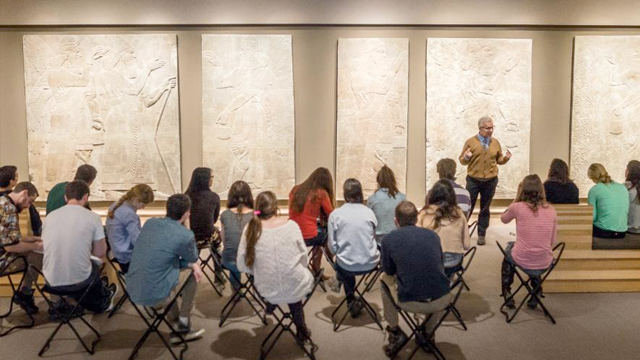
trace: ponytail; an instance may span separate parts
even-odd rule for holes
[[[278,211],[277,197],[272,191],[266,191],[259,194],[256,198],[256,209],[254,212],[253,218],[248,222],[246,233],[246,242],[247,240],[246,250],[245,265],[250,268],[252,268],[255,262],[255,248],[258,241],[262,234],[262,221],[270,218],[276,215]]]
[[[135,199],[137,199],[143,203],[148,204],[154,201],[154,195],[152,189],[148,185],[144,184],[138,184],[133,187],[118,200],[115,204],[108,212],[107,217],[113,219],[116,211],[125,201],[129,201]]]

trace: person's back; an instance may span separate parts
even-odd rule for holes
[[[544,184],[546,199],[549,203],[556,204],[579,204],[579,190],[573,181],[568,181],[564,183],[557,181],[551,180],[547,180]]]
[[[212,235],[214,231],[214,223],[218,220],[220,209],[220,197],[214,192],[208,189],[188,194],[190,197],[192,202],[190,222],[191,228],[197,240],[208,240]]]
[[[297,211],[293,205],[295,195],[299,188],[299,186],[295,186],[291,191],[289,195],[289,218],[297,223],[300,228],[303,235],[303,238],[309,240],[314,238],[318,235],[317,222],[317,218],[321,216],[323,212],[325,216],[329,216],[333,210],[330,197],[326,191],[322,189],[315,189],[310,191],[306,201],[302,212]]]
[[[90,277],[92,268],[91,259],[93,242],[103,239],[104,233],[100,216],[79,205],[66,205],[47,215],[43,226],[44,262],[43,270],[45,277],[51,286],[62,286],[80,283]]]
[[[531,270],[547,269],[553,260],[552,246],[554,245],[556,237],[556,220],[557,218],[555,209],[550,205],[538,207],[536,213],[526,202],[516,202],[511,204],[502,216],[502,222],[508,222],[516,218],[516,241],[513,246],[512,255],[514,261],[523,268]]]
[[[631,183],[628,182],[626,185],[628,189],[629,197],[629,203],[628,226],[628,232],[638,234],[640,233],[640,197],[638,197],[638,192],[636,188],[631,186]]]
[[[236,263],[238,248],[243,230],[253,216],[253,211],[238,214],[230,209],[226,209],[220,216],[220,219],[224,235],[224,247],[222,255],[223,263]]]
[[[593,224],[600,229],[617,232],[626,232],[628,228],[627,224],[629,208],[629,193],[625,186],[612,180],[611,182],[606,184],[601,182],[598,183],[589,190],[588,201],[594,207],[593,212]]]
[[[307,266],[306,246],[298,226],[294,221],[290,220],[283,225],[273,228],[263,227],[261,234],[255,246],[255,259],[251,272],[254,277],[254,282],[260,293],[271,304],[296,303],[312,290],[313,277]],[[239,249],[238,265],[241,270],[247,270],[244,260],[246,249]],[[242,244],[246,247],[246,234],[243,234]]]
[[[443,219],[438,227],[435,226],[435,217],[437,206],[433,205],[429,205],[426,209],[420,211],[418,218],[418,226],[426,229],[433,230],[440,238],[443,252],[462,254],[470,247],[470,240],[469,231],[467,223],[467,219],[462,209],[457,208],[458,218],[452,219]]]
[[[380,188],[367,199],[367,207],[373,211],[378,222],[378,225],[375,232],[377,241],[381,241],[382,237],[387,234],[396,229],[396,226],[394,222],[394,217],[395,209],[398,204],[406,199],[406,197],[403,193],[399,192],[392,196],[389,193],[389,189],[385,188]]]
[[[48,215],[52,212],[66,205],[66,202],[64,198],[65,188],[68,183],[66,181],[57,184],[50,190],[47,198],[46,205],[46,214]]]
[[[126,276],[127,286],[130,297],[137,304],[148,306],[156,305],[168,297],[171,291],[179,282],[179,269],[186,267],[187,263],[197,262],[198,256],[193,232],[169,217],[149,219],[143,226],[132,254],[129,271]]]
[[[108,239],[113,255],[120,264],[128,264],[131,259],[131,254],[140,231],[141,226],[139,217],[137,216],[136,211],[130,203],[126,202],[113,211],[113,218],[107,217],[105,224]],[[113,210],[116,204],[112,204],[109,211]]]
[[[398,287],[398,298],[401,302],[426,300],[439,298],[449,292],[449,279],[445,276],[439,236],[433,231],[415,226],[404,226],[386,235],[382,242],[382,263],[385,273],[396,275]]]
[[[374,237],[377,220],[374,213],[364,205],[360,203],[346,203],[339,208],[333,211],[329,218],[329,245],[331,250],[337,257],[337,264],[345,270],[354,272],[371,270],[378,263],[380,256]]]

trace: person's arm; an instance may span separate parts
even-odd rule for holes
[[[597,190],[595,189],[597,185],[593,187],[589,191],[588,195],[588,199],[587,199],[589,206],[590,204],[593,208],[593,221],[594,223],[597,219],[597,197],[596,192]]]
[[[295,243],[298,249],[300,258],[300,264],[305,268],[308,266],[309,262],[306,244],[305,244],[303,236],[299,227],[296,223],[292,221],[294,225],[295,229],[293,232],[293,239],[292,239]]]
[[[178,255],[181,259],[181,267],[189,267],[188,263],[189,264],[195,263],[198,259],[198,252],[193,232],[189,231],[191,234],[187,241],[183,241],[183,245],[178,248]]]
[[[381,258],[382,268],[385,274],[392,276],[396,274],[397,270],[395,265],[390,255],[389,242],[390,240],[387,235],[382,241],[381,248]]]
[[[92,255],[99,258],[102,258],[106,256],[107,249],[107,245],[104,237],[100,239],[92,242]]]
[[[461,217],[460,221],[461,223],[462,239],[463,247],[464,250],[468,250],[470,248],[471,244],[470,239],[469,228],[466,219],[465,214],[462,210],[458,210]]]
[[[335,255],[336,254],[338,249],[337,236],[337,230],[338,230],[336,221],[335,217],[335,213],[329,216],[328,227],[328,247],[331,253]]]
[[[126,227],[127,237],[126,242],[127,248],[131,244],[134,248],[141,230],[141,226],[140,221],[138,216],[134,214],[134,216],[128,220],[125,226]],[[128,251],[128,249],[125,250]]]
[[[497,164],[502,165],[506,164],[510,159],[510,155],[511,156],[508,150],[507,151],[507,155],[503,154],[502,151],[500,143],[496,140],[497,145],[498,149],[496,157],[496,160]]]
[[[501,221],[505,224],[509,223],[510,222],[514,219],[516,218],[517,212],[516,206],[517,202],[515,202],[510,205],[509,206],[501,216]]]
[[[462,151],[459,157],[459,161],[461,165],[465,166],[469,164],[472,157],[468,157],[467,151],[471,150],[471,146],[469,142],[469,140],[466,140],[464,144]]]
[[[19,254],[26,253],[33,251],[43,251],[43,245],[42,241],[32,242],[27,242],[21,241],[14,245],[7,246],[1,247],[8,252],[15,253]]]
[[[246,264],[246,231],[243,231],[241,238],[239,243],[237,252],[236,265],[239,271],[243,273],[250,274],[252,273],[250,268]]]
[[[333,208],[331,201],[327,193],[325,191],[322,197],[321,205],[323,210],[326,215],[326,216],[330,216],[330,215],[334,209]]]
[[[214,224],[218,221],[220,213],[220,199],[218,195],[216,194],[214,194],[214,203],[213,220],[213,224]]]

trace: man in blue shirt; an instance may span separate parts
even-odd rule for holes
[[[188,278],[182,294],[182,302],[179,310],[176,302],[169,312],[168,320],[176,324],[178,330],[186,340],[192,340],[200,338],[204,332],[204,328],[196,331],[191,329],[190,314],[193,308],[197,285],[203,275],[201,268],[196,262],[198,257],[194,234],[188,227],[191,202],[188,196],[183,194],[176,194],[168,198],[167,205],[167,216],[163,218],[156,218],[148,220],[142,228],[132,255],[129,270],[126,276],[127,287],[131,300],[138,305],[160,308],[170,302],[178,289],[180,281],[180,271],[188,269],[193,269],[193,275]],[[175,343],[181,340],[173,336],[170,341]]]
[[[418,212],[414,204],[408,201],[403,201],[395,209],[395,220],[398,228],[384,237],[382,241],[382,266],[384,271],[383,280],[388,285],[395,300],[402,309],[411,313],[428,314],[433,314],[426,326],[426,334],[431,334],[436,327],[444,311],[451,302],[449,281],[444,272],[440,239],[435,232],[416,226]],[[390,298],[382,293],[384,316],[388,323],[389,343],[384,347],[385,353],[389,356],[396,353],[398,349],[402,347],[407,340],[407,336],[398,325],[398,314]]]

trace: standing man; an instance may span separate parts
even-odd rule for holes
[[[468,214],[472,214],[478,195],[480,195],[480,203],[481,207],[478,219],[478,245],[484,245],[486,232],[490,221],[490,205],[494,195],[498,182],[498,165],[506,164],[510,160],[511,156],[509,149],[503,156],[501,146],[498,140],[492,137],[494,129],[493,119],[487,115],[478,120],[479,133],[466,141],[459,159],[460,163],[467,167],[466,188],[470,192],[471,208]]]

